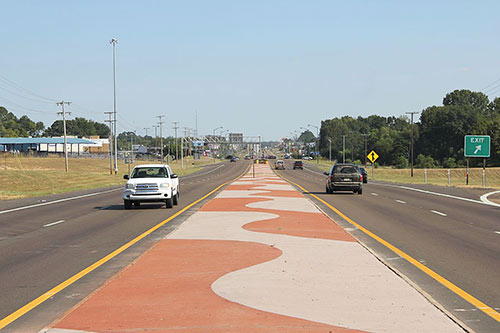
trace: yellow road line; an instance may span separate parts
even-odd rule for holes
[[[402,257],[422,271],[473,305],[495,320],[500,322],[500,314],[492,308],[465,291],[418,261],[398,248],[391,244],[343,214],[342,212],[314,194],[297,184],[277,173],[276,174],[286,181],[294,185],[324,204],[347,221],[355,226],[369,236],[385,246]]]
[[[76,274],[66,280],[38,297],[4,318],[0,320],[0,329],[5,327],[22,316],[36,307],[83,277],[104,264],[121,253],[147,236],[175,218],[193,206],[211,195],[224,186],[242,177],[249,170],[250,166],[248,166],[244,172],[236,178],[222,184],[202,197],[198,199],[165,220],[154,226],[104,257]]]

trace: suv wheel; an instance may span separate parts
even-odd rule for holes
[[[173,206],[173,198],[168,198],[167,200],[166,198],[166,203],[165,208],[172,208]]]
[[[179,195],[178,190],[175,195],[173,197],[173,205],[178,205],[179,201]]]
[[[357,192],[360,196],[362,193],[362,188],[360,187]]]
[[[130,200],[124,200],[124,209],[130,209],[132,206],[132,204]]]

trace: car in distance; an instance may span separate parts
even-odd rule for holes
[[[236,157],[232,157],[230,160],[230,162],[236,162],[238,159]]]
[[[359,169],[363,177],[363,183],[367,183],[367,181],[368,175],[366,170],[364,169],[366,168],[360,167],[359,168]]]
[[[123,192],[124,209],[130,209],[132,205],[137,206],[145,202],[165,202],[165,207],[170,208],[178,204],[179,196],[179,180],[177,175],[173,173],[169,165],[165,164],[146,164],[142,165],[137,165],[132,171],[131,175],[124,175],[123,179],[127,179]]]
[[[275,169],[283,170],[285,169],[285,165],[283,160],[277,160],[276,162]]]
[[[328,176],[326,184],[326,192],[330,194],[336,191],[351,191],[354,193],[362,194],[362,187],[363,177],[357,165],[348,163],[339,163],[335,164],[331,167],[329,172],[324,172],[324,174]]]
[[[303,162],[299,160],[298,160],[294,162],[293,168],[294,170],[297,169],[303,169]]]

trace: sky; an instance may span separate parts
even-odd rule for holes
[[[116,53],[117,124],[119,132],[136,130],[138,135],[152,135],[160,115],[164,115],[163,136],[173,135],[173,121],[178,121],[180,136],[184,128],[198,129],[198,135],[212,134],[217,127],[249,136],[262,136],[263,140],[278,140],[308,127],[314,133],[323,120],[346,116],[401,116],[410,111],[420,111],[431,105],[441,105],[444,96],[457,88],[486,92],[491,99],[500,95],[500,80],[499,1],[283,1],[279,0],[217,1],[14,1],[0,0],[2,31],[0,39],[0,104],[19,117],[25,115],[48,126],[60,118],[56,101],[71,101],[69,118],[82,117],[103,123],[107,117],[104,112],[113,111],[112,38],[117,38]]]

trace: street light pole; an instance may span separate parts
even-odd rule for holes
[[[414,159],[413,139],[413,118],[414,114],[418,114],[420,112],[406,112],[406,114],[410,114],[411,116],[411,125],[410,130],[411,130],[410,134],[411,138],[410,137],[411,153],[411,177],[413,177]]]
[[[114,146],[115,160],[114,158],[115,166],[115,173],[116,175],[118,170],[117,161],[117,130],[116,132],[117,126],[117,121],[116,114],[117,116],[116,103],[116,76],[115,55],[115,47],[118,42],[117,38],[112,38],[110,42],[111,45],[112,43],[113,55],[113,95],[114,107],[113,111],[114,115]]]

